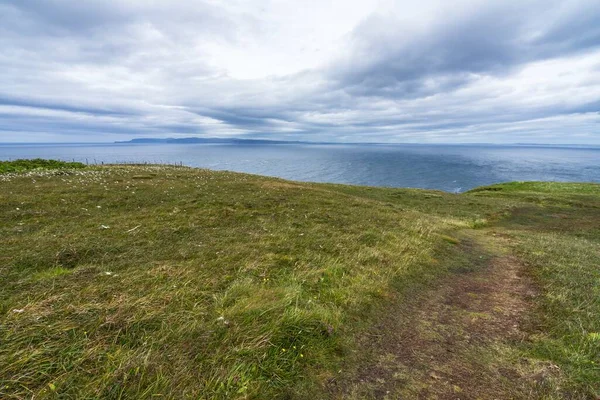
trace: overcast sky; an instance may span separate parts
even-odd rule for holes
[[[295,140],[357,142],[387,142],[600,143],[600,1],[455,0],[451,1],[263,0],[0,0],[0,142],[102,142],[144,137],[238,137]]]

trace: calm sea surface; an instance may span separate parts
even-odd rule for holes
[[[426,188],[450,191],[464,191],[478,186],[501,182],[532,180],[600,182],[600,147],[499,146],[489,145],[369,145],[243,144],[62,144],[58,145],[0,145],[0,159],[5,160],[21,158],[48,158],[96,163],[132,162],[175,163],[218,170],[227,170],[280,177],[293,180],[355,184],[377,186]]]

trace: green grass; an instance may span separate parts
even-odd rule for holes
[[[561,373],[570,378],[563,381],[561,390],[567,393],[576,392],[587,393],[591,396],[598,394],[600,373],[600,270],[600,247],[597,241],[593,241],[583,238],[567,237],[554,233],[533,236],[524,235],[518,248],[523,257],[535,267],[535,277],[542,287],[542,296],[539,300],[539,332],[534,336],[530,351],[536,358],[548,360],[560,367]]]
[[[67,162],[54,160],[36,159],[19,159],[12,161],[0,161],[0,173],[10,173],[21,172],[39,169],[78,169],[85,168],[84,164],[77,162]]]
[[[67,166],[34,160],[22,169],[46,168],[22,174],[0,175],[0,398],[263,398],[328,398],[327,383],[355,358],[357,338],[375,322],[373,310],[383,307],[391,296],[426,283],[423,290],[442,276],[455,272],[460,230],[495,226],[519,238],[513,249],[529,262],[543,291],[536,314],[543,332],[521,350],[525,356],[550,361],[561,367],[560,389],[581,397],[598,392],[598,295],[598,231],[588,227],[598,222],[599,191],[595,185],[568,186],[548,184],[509,184],[461,195],[429,191],[302,183],[242,174],[163,166],[117,166],[58,169]],[[558,212],[581,221],[564,233],[549,215]]]
[[[600,185],[533,182],[502,185],[502,190],[509,196],[521,196],[531,202],[543,205],[538,207],[523,206],[502,223],[516,239],[514,247],[517,254],[530,265],[530,272],[540,287],[540,295],[537,300],[536,331],[526,347],[526,353],[535,359],[546,360],[558,367],[562,378],[555,388],[561,397],[584,398],[597,398],[600,393]]]

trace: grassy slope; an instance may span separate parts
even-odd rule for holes
[[[597,393],[599,336],[598,230],[600,191],[595,185],[508,184],[459,196],[439,192],[300,183],[240,174],[171,167],[98,167],[71,171],[37,171],[19,175],[0,175],[0,397],[147,398],[159,394],[174,398],[294,398],[325,397],[326,383],[352,360],[358,338],[392,295],[417,287],[423,287],[462,267],[454,237],[458,231],[493,225],[515,238],[514,251],[529,262],[543,292],[536,315],[543,330],[519,350],[526,357],[545,359],[560,366],[562,373],[552,390],[557,398],[563,390],[580,397]]]
[[[528,357],[552,362],[560,372],[560,379],[553,384],[557,397],[578,398],[599,398],[600,392],[600,184],[535,183],[528,182],[507,184],[494,187],[493,197],[504,199],[520,198],[527,201],[496,225],[514,238],[513,248],[516,254],[528,264],[530,272],[540,288],[540,295],[536,302],[535,329],[525,350]],[[491,191],[479,187],[474,194],[478,196],[489,196]]]

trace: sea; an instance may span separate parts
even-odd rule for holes
[[[600,146],[501,145],[474,144],[464,145],[413,144],[325,144],[281,143],[273,144],[205,143],[193,144],[131,143],[105,144],[0,144],[0,160],[11,160],[23,158],[42,158],[81,162],[90,164],[125,163],[152,163],[179,164],[216,170],[226,170],[284,178],[289,180],[391,187],[403,187],[433,189],[459,193],[479,186],[511,181],[559,181],[600,182]]]

